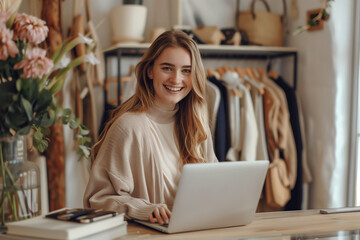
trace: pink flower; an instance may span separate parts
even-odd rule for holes
[[[26,40],[30,43],[34,44],[38,44],[45,40],[47,36],[49,30],[47,26],[45,26],[45,21],[44,21],[33,16],[23,13],[21,14],[17,14],[14,21],[14,26],[15,36],[19,37],[22,41]]]
[[[22,60],[18,63],[14,65],[14,69],[22,69],[23,73],[20,77],[31,78],[39,78],[46,74],[50,72],[54,65],[52,60],[46,57],[46,51],[40,48],[35,48],[31,49],[27,49],[26,54],[27,58]]]
[[[2,26],[6,26],[6,24],[11,15],[11,13],[9,12],[0,12],[0,27]]]
[[[14,41],[12,40],[13,36],[13,31],[10,30],[5,27],[0,25],[0,60],[6,60],[9,56],[13,58],[19,53],[18,49]]]

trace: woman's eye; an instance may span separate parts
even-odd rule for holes
[[[163,67],[162,69],[166,71],[171,71],[171,68],[169,67]]]
[[[183,72],[186,73],[191,73],[191,69],[184,69]]]

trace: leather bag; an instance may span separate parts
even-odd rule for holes
[[[285,0],[283,0],[283,7],[284,11],[283,15],[272,13],[270,9],[269,4],[264,0],[252,0],[250,4],[250,11],[243,11],[238,12],[237,20],[237,24],[239,29],[245,32],[251,45],[274,46],[283,46],[283,41],[284,33],[283,26],[285,21],[286,13],[286,4]],[[255,11],[255,3],[258,1],[262,2],[265,6],[267,11]]]
[[[284,207],[291,197],[290,182],[288,176],[288,172],[286,164],[284,160],[279,157],[279,153],[278,148],[275,152],[274,160],[270,163],[265,182],[265,190],[266,204],[271,207],[280,208]]]

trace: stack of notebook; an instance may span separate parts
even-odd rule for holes
[[[90,211],[79,214],[80,209],[62,209],[60,210],[49,214],[6,224],[8,229],[6,233],[0,235],[0,239],[8,240],[27,239],[66,239],[70,240],[87,239],[114,239],[122,236],[127,233],[127,222],[123,220],[125,215],[108,212],[106,215],[97,210]]]

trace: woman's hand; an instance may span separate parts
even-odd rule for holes
[[[151,223],[155,223],[155,218],[160,225],[164,224],[168,224],[169,220],[171,216],[171,211],[166,207],[168,206],[163,206],[159,207],[156,207],[153,211],[151,215],[149,216],[149,220]]]

